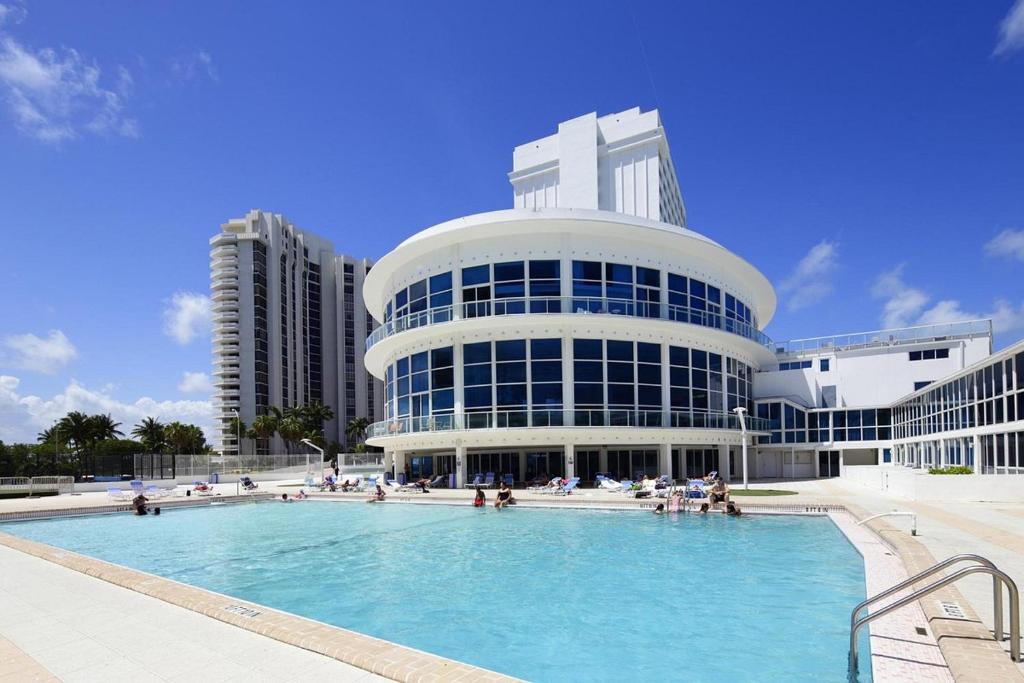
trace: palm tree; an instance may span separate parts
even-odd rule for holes
[[[368,418],[363,417],[351,418],[345,428],[345,433],[347,438],[357,442],[361,442],[365,438],[369,424]]]
[[[58,422],[57,428],[59,428],[63,438],[66,438],[67,442],[72,444],[76,457],[80,457],[82,449],[91,441],[92,427],[89,416],[79,411],[74,411],[69,413]]]
[[[242,446],[241,439],[248,437],[248,426],[237,416],[232,418],[227,422],[226,426],[230,429],[230,433],[238,439],[237,450],[239,457],[242,453]]]
[[[302,409],[302,416],[305,423],[308,437],[315,441],[319,438],[322,439],[324,428],[324,423],[334,419],[334,411],[328,406],[318,401],[306,405]]]
[[[305,434],[305,426],[301,420],[293,415],[289,415],[281,419],[277,424],[277,431],[286,444],[286,449],[290,451],[291,444],[303,438]]]
[[[88,419],[90,431],[90,442],[111,440],[125,435],[117,428],[121,426],[121,423],[113,421],[112,417],[108,414],[91,415]]]
[[[131,434],[139,439],[142,443],[145,450],[150,453],[155,453],[162,450],[166,445],[165,426],[155,418],[151,417],[146,417],[132,429]]]
[[[272,438],[277,429],[277,420],[271,415],[261,415],[254,418],[250,432],[250,438],[257,440],[267,440]]]

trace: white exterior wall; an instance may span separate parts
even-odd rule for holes
[[[685,227],[685,210],[665,136],[657,110],[644,113],[635,109],[600,117],[592,113],[558,124],[558,133],[516,147],[513,154],[513,171],[509,174],[514,193],[514,207],[531,209],[560,207],[612,211]]]
[[[809,359],[813,364],[809,369],[779,371],[765,368],[754,377],[754,398],[788,398],[807,407],[822,407],[822,387],[835,385],[837,405],[828,407],[865,407],[888,406],[898,399],[913,392],[915,382],[939,380],[989,356],[991,337],[979,337],[972,339],[907,344],[878,348],[813,354],[785,355],[782,362]],[[909,361],[909,352],[917,350],[949,348],[949,358],[915,361]],[[822,373],[819,360],[829,359],[830,370]]]

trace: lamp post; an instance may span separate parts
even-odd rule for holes
[[[747,432],[745,418],[746,408],[742,407],[737,407],[733,409],[737,415],[739,420],[741,429],[742,447],[743,479],[743,483],[744,489],[749,489],[748,478],[747,453]]]
[[[318,446],[308,439],[302,439],[301,442],[314,449],[319,453],[321,458],[321,462],[320,473],[321,481],[323,480],[324,458],[324,450]],[[308,452],[307,454],[307,472],[309,471]]]

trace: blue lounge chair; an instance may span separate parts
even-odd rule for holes
[[[635,491],[631,491],[631,487],[633,486],[634,482],[628,479],[624,479],[619,482],[623,487],[621,491],[628,496],[635,497]]]
[[[699,499],[707,497],[706,494],[704,481],[701,479],[691,479],[687,481],[686,488],[686,498]]]
[[[473,478],[472,482],[466,484],[464,488],[474,488],[481,485],[483,478],[483,474],[477,473]]]
[[[572,477],[569,481],[565,483],[557,490],[552,492],[558,495],[566,495],[570,494],[573,489],[578,485],[580,481],[580,477]]]
[[[488,472],[484,481],[481,486],[485,488],[490,488],[494,487],[495,478],[495,474],[492,472]]]
[[[505,474],[503,477],[503,482],[511,489],[514,485],[514,476],[511,474]]]

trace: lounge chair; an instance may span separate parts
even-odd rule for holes
[[[483,475],[479,473],[477,473],[471,483],[466,483],[465,488],[475,488],[482,485]]]
[[[108,499],[109,498],[116,501],[120,501],[129,500],[131,497],[129,492],[125,490],[118,488],[113,487],[109,487],[107,490]],[[126,493],[128,495],[126,498]]]
[[[701,479],[691,479],[687,481],[685,494],[687,498],[696,499],[706,498],[707,494],[705,490],[705,482]]]
[[[514,474],[508,473],[503,475],[502,479],[503,483],[507,485],[510,489],[514,487]]]
[[[193,489],[196,494],[202,496],[209,496],[214,494],[212,485],[207,482],[206,481],[194,481],[194,487]]]
[[[255,491],[259,485],[252,481],[249,476],[243,476],[238,480],[241,485],[244,492],[249,492]]]
[[[431,488],[440,487],[445,479],[445,475],[437,475],[434,479],[429,482],[428,487]]]
[[[136,496],[144,493],[144,483],[140,480],[132,480],[130,483],[131,490]]]
[[[143,495],[149,499],[162,498],[168,494],[168,491],[153,484],[144,487]]]
[[[572,491],[580,482],[580,477],[572,477],[569,481],[564,483],[559,489],[552,491],[553,494],[558,495],[569,495]]]
[[[493,488],[495,484],[495,474],[492,472],[488,472],[483,483],[480,485],[484,488]]]
[[[554,493],[561,490],[564,485],[568,482],[565,478],[555,476],[548,483],[542,486],[536,486],[528,487],[528,490],[535,493]]]
[[[619,490],[628,496],[635,497],[635,491],[631,490],[634,483],[632,480],[624,479],[619,482],[622,487]]]
[[[610,491],[620,492],[624,490],[624,484],[611,478],[599,475],[597,479],[599,488]]]

